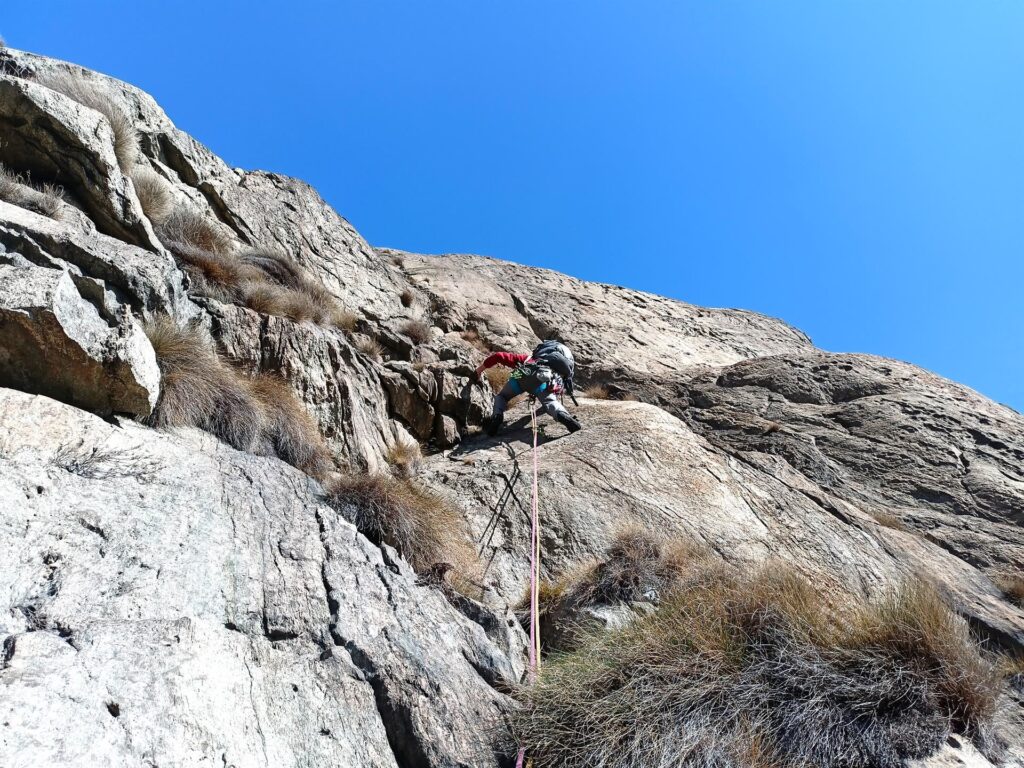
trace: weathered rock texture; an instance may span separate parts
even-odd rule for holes
[[[9,264],[0,263],[0,384],[46,394],[105,415],[115,412],[146,416],[152,411],[158,397],[160,375],[152,347],[142,331],[126,312],[104,317],[101,312],[79,289],[67,271],[37,267],[20,258]]]
[[[4,436],[0,465],[0,545],[7,555],[0,564],[0,633],[4,637],[0,669],[0,765],[269,765],[487,765],[487,732],[507,704],[493,686],[516,680],[522,662],[505,655],[478,626],[455,611],[435,588],[418,586],[408,566],[368,542],[324,503],[319,485],[281,462],[236,452],[199,432],[169,436],[127,422],[115,425],[47,398],[0,389],[0,418]]]
[[[477,427],[491,406],[491,390],[473,379],[473,369],[492,347],[527,351],[542,337],[558,334],[576,350],[581,383],[643,401],[585,400],[576,411],[586,429],[573,436],[544,416],[539,458],[544,574],[555,578],[600,555],[624,524],[697,539],[739,566],[785,559],[819,580],[866,595],[881,595],[908,574],[933,579],[985,640],[1024,651],[1024,616],[991,579],[1024,568],[1024,417],[908,364],[865,356],[828,354],[782,321],[739,310],[710,309],[476,256],[424,256],[373,248],[302,181],[230,167],[173,125],[150,97],[127,84],[42,57],[0,48],[0,163],[65,187],[74,213],[58,221],[0,202],[0,387],[0,573],[0,765],[253,766],[498,766],[488,738],[514,702],[503,693],[523,675],[525,639],[509,611],[525,591],[530,483],[528,410],[520,403],[498,439],[481,438]],[[206,328],[223,356],[247,372],[284,377],[325,437],[340,471],[385,472],[395,444],[415,438],[429,451],[416,482],[435,491],[464,513],[486,567],[473,601],[414,573],[393,550],[374,546],[340,516],[317,482],[275,459],[245,455],[197,431],[158,432],[110,413],[148,414],[161,386],[140,323],[161,315]],[[105,118],[43,85],[61,71],[85,77],[135,123],[143,165],[164,179],[173,201],[214,221],[236,247],[284,249],[358,319],[349,331],[300,323],[202,297],[157,238],[116,158]]]

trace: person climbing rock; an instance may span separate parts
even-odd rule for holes
[[[482,381],[483,372],[496,365],[503,365],[513,369],[510,378],[495,398],[492,415],[484,421],[484,428],[488,435],[494,436],[503,424],[505,411],[509,401],[518,395],[524,393],[532,395],[539,400],[541,408],[571,432],[581,430],[581,425],[563,406],[559,398],[563,391],[576,402],[573,391],[574,358],[567,346],[555,340],[546,340],[534,349],[530,355],[505,352],[496,352],[487,357],[476,370],[477,378]]]

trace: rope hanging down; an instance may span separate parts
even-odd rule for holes
[[[537,416],[531,399],[531,420],[533,443],[532,447],[533,471],[531,509],[530,597],[530,618],[529,639],[530,645],[528,681],[531,685],[535,683],[540,667],[539,588],[540,580],[540,531],[538,497],[538,455],[537,451],[538,437]],[[517,757],[516,768],[523,768],[526,747],[521,747]],[[532,759],[528,764],[532,765]]]

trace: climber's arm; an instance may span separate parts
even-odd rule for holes
[[[496,365],[502,365],[506,367],[512,368],[525,361],[530,357],[526,354],[520,354],[505,352],[495,352],[488,356],[480,365],[476,370],[476,374],[477,378],[481,377],[484,371]]]

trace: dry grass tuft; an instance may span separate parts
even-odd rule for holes
[[[39,185],[33,184],[29,178],[14,173],[0,164],[0,200],[4,201],[59,221],[62,215],[62,206],[65,191],[60,187],[50,183]]]
[[[1017,572],[1006,572],[995,575],[992,580],[995,584],[1004,594],[1007,600],[1017,606],[1024,607],[1024,574]]]
[[[430,326],[425,322],[421,320],[408,320],[400,326],[400,331],[416,345],[426,343],[430,338]]]
[[[208,431],[240,450],[276,456],[314,477],[322,480],[334,466],[330,453],[316,425],[286,382],[274,375],[261,374],[253,378],[225,363],[215,351],[210,339],[196,326],[180,328],[169,317],[155,319],[145,327],[154,348],[161,371],[161,394],[156,408],[147,421],[152,426],[160,428],[190,426]]]
[[[597,384],[586,387],[581,394],[586,398],[595,399],[606,400],[610,398],[610,392],[607,386],[603,384]]]
[[[403,307],[408,308],[414,304],[416,297],[416,293],[411,288],[407,288],[401,293],[400,300]]]
[[[686,576],[692,573],[696,563],[706,562],[710,556],[708,551],[684,541],[669,542],[638,527],[629,526],[617,534],[602,560],[583,564],[555,581],[541,583],[542,638],[547,650],[567,650],[580,642],[582,630],[578,625],[579,611],[590,606],[645,602],[657,603],[681,583]],[[518,612],[521,618],[525,618],[528,605],[528,595],[519,603]]]
[[[328,490],[332,504],[343,513],[350,516],[359,531],[376,544],[385,543],[393,547],[419,572],[424,572],[441,563],[448,563],[464,579],[473,579],[477,570],[477,559],[466,533],[464,520],[438,496],[407,481],[386,476],[359,475],[346,477],[332,482]]]
[[[492,392],[496,394],[500,392],[508,382],[512,371],[502,366],[496,366],[485,370],[484,375],[492,390]]]
[[[173,244],[182,244],[198,249],[221,255],[229,253],[233,247],[232,241],[220,226],[199,212],[187,207],[178,206],[158,224],[157,233],[163,243],[173,251]]]
[[[213,248],[204,247],[188,240],[171,240],[170,234],[190,236],[189,232],[200,232],[193,240],[211,242],[200,230],[190,224],[182,229],[166,230],[165,244],[190,276],[196,293],[227,303],[235,303],[264,314],[288,318],[295,322],[312,322],[322,325],[331,325],[347,330],[353,330],[358,318],[342,308],[326,288],[310,279],[288,256],[276,252],[251,250],[236,254],[224,250],[223,245]]]
[[[409,478],[418,473],[422,459],[422,453],[420,445],[416,442],[407,438],[399,438],[388,448],[386,459],[398,477]]]
[[[355,343],[356,350],[365,356],[378,361],[382,359],[384,351],[383,346],[374,338],[370,336],[360,336]]]
[[[263,407],[263,435],[274,455],[311,476],[323,480],[334,467],[331,454],[316,424],[286,381],[276,375],[263,373],[253,378],[250,383],[254,395]]]
[[[37,79],[43,85],[68,97],[82,105],[98,112],[105,117],[112,130],[115,154],[120,168],[126,174],[131,173],[138,159],[140,153],[137,134],[134,124],[125,111],[118,105],[114,96],[105,84],[87,79],[84,75],[65,70],[59,70],[40,75]]]
[[[996,705],[1000,683],[995,669],[981,657],[963,622],[949,611],[933,589],[911,582],[875,606],[848,596],[838,609],[802,577],[775,567],[748,574],[716,570],[707,578],[691,578],[670,594],[654,614],[641,617],[625,629],[593,637],[585,647],[547,662],[537,685],[519,691],[524,707],[511,713],[510,751],[523,744],[537,768],[601,765],[635,768],[653,765],[734,766],[788,765],[847,768],[903,765],[903,760],[925,758],[942,744],[951,729],[983,742]]]
[[[318,304],[305,293],[261,280],[251,281],[242,282],[240,286],[241,303],[259,313],[287,318],[295,322],[319,322],[323,319]]]
[[[252,451],[261,439],[263,414],[261,405],[253,394],[246,378],[220,359],[207,335],[195,326],[180,328],[169,318],[163,317],[146,324],[145,330],[154,348],[161,371],[161,393],[156,408],[146,422],[157,428],[191,426],[210,432],[239,450]]]
[[[405,258],[401,255],[397,254],[393,254],[390,258],[391,263],[396,267],[403,268],[405,263]]]
[[[138,199],[145,215],[153,224],[158,224],[166,219],[171,214],[174,204],[174,199],[169,185],[158,173],[142,165],[137,165],[131,170],[130,175]]]

